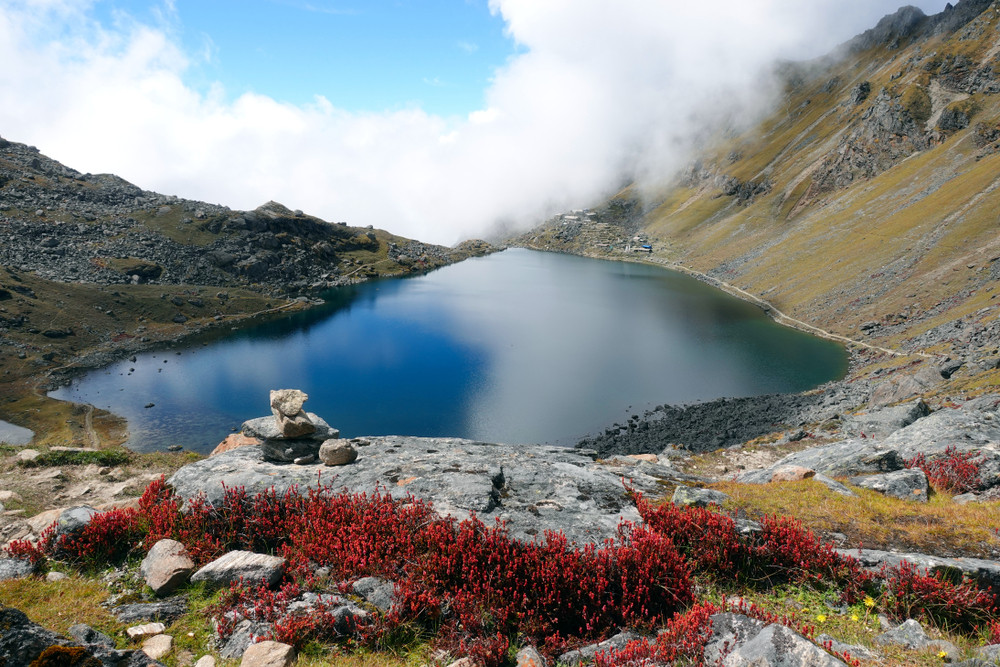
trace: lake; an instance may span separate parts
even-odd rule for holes
[[[305,408],[323,417],[345,437],[392,434],[462,437],[496,442],[570,444],[617,421],[660,404],[681,404],[717,398],[804,391],[845,374],[848,356],[841,345],[775,324],[759,309],[680,273],[649,265],[598,260],[512,248],[490,256],[472,259],[417,277],[372,282],[330,291],[325,306],[233,333],[225,338],[143,354],[78,378],[49,395],[107,409],[128,419],[131,449],[154,452],[175,444],[206,453],[246,419],[269,414],[269,389],[298,388],[310,395]]]

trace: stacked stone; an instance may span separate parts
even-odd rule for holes
[[[339,430],[330,427],[320,416],[304,411],[303,406],[309,395],[295,388],[270,391],[270,404],[273,416],[249,420],[242,425],[242,436],[260,441],[264,459],[274,462],[304,465],[314,463],[318,458],[328,465],[342,465],[353,462],[358,454],[351,444],[339,440]]]

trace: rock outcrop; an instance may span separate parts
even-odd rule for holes
[[[294,485],[303,490],[316,485],[318,478],[336,490],[344,489],[354,492],[386,492],[402,499],[412,495],[430,501],[437,512],[464,520],[474,513],[484,521],[507,520],[513,536],[530,540],[548,530],[563,530],[571,541],[596,542],[614,536],[620,519],[639,521],[629,488],[646,494],[658,491],[661,480],[685,477],[666,465],[634,461],[629,465],[596,462],[592,452],[556,447],[530,447],[493,444],[450,438],[423,438],[399,436],[384,436],[351,440],[360,453],[354,464],[329,469],[321,463],[298,465],[268,461],[261,446],[245,446],[183,467],[166,481],[183,499],[202,495],[214,505],[222,501],[223,484],[231,488],[242,486],[251,494],[273,487],[280,493]]]

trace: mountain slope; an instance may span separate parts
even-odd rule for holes
[[[909,351],[964,357],[970,363],[964,373],[989,370],[1000,344],[995,296],[1000,272],[1000,154],[1000,3],[966,0],[932,18],[909,6],[882,20],[876,28],[852,40],[835,56],[816,63],[785,65],[781,72],[786,88],[775,113],[751,130],[735,137],[721,138],[669,186],[650,194],[630,186],[594,215],[595,223],[570,223],[588,232],[568,233],[565,218],[520,238],[525,245],[616,257],[637,231],[653,245],[652,260],[677,264],[749,292],[795,319],[845,337]]]
[[[406,239],[381,230],[330,223],[271,201],[253,211],[233,211],[226,207],[148,192],[115,176],[82,174],[40,154],[35,148],[0,139],[0,397],[0,417],[41,433],[35,444],[91,444],[105,436],[72,428],[74,407],[43,399],[32,388],[39,383],[59,382],[76,368],[106,363],[112,355],[128,355],[144,347],[167,344],[210,328],[229,328],[239,322],[312,306],[315,296],[330,287],[374,278],[418,273],[491,250],[487,243],[471,241],[452,249]]]

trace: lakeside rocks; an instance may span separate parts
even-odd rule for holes
[[[949,450],[961,454],[969,454],[981,462],[977,489],[984,490],[1000,485],[1000,396],[987,395],[954,407],[946,407],[920,417],[882,437],[852,437],[790,454],[769,467],[743,472],[737,476],[737,482],[762,484],[769,482],[777,471],[786,466],[799,466],[830,477],[852,477],[852,483],[895,495],[899,493],[926,500],[926,479],[921,480],[916,471],[904,471],[907,462],[921,455],[931,460],[945,456]],[[892,419],[881,420],[878,411],[869,411],[855,423],[873,423],[873,419],[884,425],[892,423]],[[891,414],[922,412],[922,408],[907,407],[882,409]],[[909,485],[905,490],[896,483],[909,478]],[[867,481],[859,479],[863,474],[877,476]]]
[[[489,524],[495,519],[508,520],[510,533],[521,540],[541,537],[545,530],[563,530],[572,542],[596,542],[615,535],[619,520],[640,520],[624,481],[646,495],[657,492],[663,480],[685,478],[668,466],[630,460],[631,465],[598,463],[593,452],[556,447],[529,447],[485,443],[454,438],[424,438],[401,436],[384,436],[350,440],[360,454],[353,464],[330,469],[321,464],[298,465],[268,461],[261,446],[245,446],[183,467],[166,481],[185,500],[202,494],[211,505],[221,503],[224,485],[231,488],[242,486],[250,494],[274,487],[279,494],[296,485],[303,491],[321,481],[337,491],[389,493],[401,499],[411,495],[431,502],[437,512],[463,520],[475,513]]]

